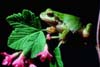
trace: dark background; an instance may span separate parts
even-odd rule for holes
[[[99,3],[97,0],[18,0],[20,1],[16,0],[0,0],[0,51],[5,51],[9,53],[15,52],[13,51],[15,50],[11,50],[11,49],[7,47],[7,39],[12,29],[6,21],[5,18],[9,15],[13,14],[14,13],[20,12],[24,9],[28,9],[34,12],[37,16],[48,7],[60,12],[72,14],[78,16],[82,19],[83,24],[88,24],[86,23],[91,22],[93,25],[90,37],[88,39],[84,39],[80,36],[76,35],[72,35],[72,33],[69,38],[67,43],[61,46],[61,48],[62,58],[64,63],[64,67],[98,67],[98,62],[97,53],[95,48],[96,44],[96,29],[98,17]],[[38,64],[38,67],[48,67],[48,64],[38,62],[35,64]],[[50,44],[51,49],[53,49],[52,47],[58,42],[54,41],[55,42],[51,43]],[[0,60],[0,65],[2,61],[2,57],[0,56],[1,57]],[[84,45],[85,41],[88,44]],[[44,25],[45,28],[46,26],[46,24],[42,24]],[[0,67],[4,67],[2,66],[0,66]]]

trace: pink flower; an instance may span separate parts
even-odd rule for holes
[[[29,67],[37,67],[34,63],[33,65],[33,61],[30,59],[26,59],[25,63],[29,65]]]
[[[23,52],[12,64],[12,66],[17,67],[24,67],[24,61],[25,57],[23,56]]]
[[[11,66],[9,65],[13,62],[12,61],[20,52],[13,53],[12,55],[9,54],[5,52],[1,52],[3,53],[0,53],[1,55],[5,56],[5,58],[2,63],[2,65],[4,65]]]
[[[45,50],[36,55],[39,56],[40,56],[41,63],[42,62],[43,62],[47,59],[50,61],[53,56],[49,53],[47,45],[47,43],[44,49]]]
[[[37,67],[37,66],[31,63],[30,65],[29,63],[29,67]]]
[[[51,40],[51,38],[50,34],[47,34],[46,38],[47,40]]]

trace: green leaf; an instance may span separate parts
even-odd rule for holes
[[[31,54],[30,58],[34,58],[37,57],[37,54],[44,50],[44,47],[46,43],[46,40],[43,32],[41,31],[39,31],[37,32],[31,35],[33,35],[34,36],[29,36],[33,38],[29,38],[30,42],[24,43],[30,46],[25,46],[27,47],[23,50],[25,55],[26,54],[27,54],[30,50]],[[35,36],[37,37],[34,37]],[[31,39],[32,39],[32,40],[31,41]]]
[[[15,31],[14,29],[8,38],[8,46],[14,49],[18,50],[22,50],[24,45],[22,42],[26,41],[29,36],[34,33],[38,31],[37,29],[30,27],[29,27],[25,25],[20,24],[19,28],[15,28]]]
[[[36,16],[34,16],[36,15],[29,10],[25,9],[21,12],[23,13],[16,13],[15,15],[15,13],[7,17],[6,18],[7,22],[13,27],[16,28],[15,24],[14,26],[13,24],[17,22],[18,23],[24,24],[35,28],[41,29],[41,26],[39,18]]]
[[[45,44],[46,44],[46,40],[43,32],[41,31],[40,31],[34,41],[34,46],[32,46],[31,54],[31,58],[36,57],[35,55],[44,50]]]
[[[61,56],[60,47],[56,47],[54,51],[55,56],[58,66],[59,67],[64,67],[63,64]]]
[[[41,28],[40,22],[38,18],[38,17],[35,16],[34,13],[31,12],[31,11],[24,9],[22,12],[22,14],[20,13],[15,14],[11,15],[6,18],[7,21],[14,29],[8,38],[8,46],[13,49],[18,50],[22,50],[24,53],[24,55],[27,55],[30,51],[31,53],[30,59],[31,58],[37,57],[36,56],[39,52],[43,51],[46,41],[44,34],[41,30],[40,32]]]
[[[34,16],[36,15],[29,10],[25,9],[24,9],[22,12],[23,17],[25,22],[29,24],[33,27],[38,28],[39,28],[40,30],[41,26],[40,22],[39,17]]]
[[[36,56],[39,52],[43,51],[46,41],[44,40],[46,40],[43,32],[41,31],[37,31],[39,32],[35,32],[25,36],[23,34],[23,37],[22,38],[18,38],[21,37],[22,36],[21,34],[17,35],[14,35],[14,32],[13,35],[10,36],[8,40],[8,44],[10,44],[8,46],[13,49],[19,50],[23,50],[24,51],[24,55],[28,55],[26,54],[30,52],[28,51],[31,51],[31,55],[30,58],[32,58],[36,57]],[[21,33],[20,31],[19,33]],[[18,33],[17,32],[17,34],[18,34]],[[15,40],[15,41],[14,42],[14,40]],[[37,50],[37,48],[38,48],[38,49]],[[20,35],[21,35],[21,36],[20,36]]]

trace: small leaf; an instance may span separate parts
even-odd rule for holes
[[[61,56],[60,48],[58,47],[56,47],[54,51],[55,56],[58,66],[59,67],[64,67],[63,64]]]

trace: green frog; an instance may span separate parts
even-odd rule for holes
[[[84,37],[88,37],[90,34],[90,30],[92,23],[87,23],[87,25],[86,26],[82,26],[82,21],[81,23],[80,18],[74,15],[69,14],[65,13],[63,13],[53,10],[49,8],[48,7],[45,11],[40,13],[40,16],[41,20],[42,20],[48,24],[49,25],[51,26],[47,28],[47,32],[50,33],[52,33],[59,32],[59,36],[57,37],[61,40],[64,40],[66,36],[69,32],[72,32],[74,34],[76,32],[81,32],[82,36]]]

